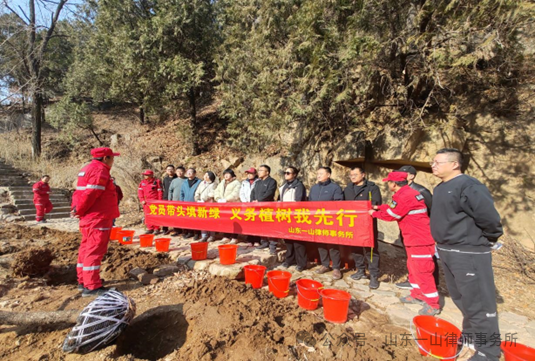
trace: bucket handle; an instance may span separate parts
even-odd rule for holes
[[[415,336],[412,328],[413,324],[413,319],[411,319],[410,324],[410,330],[411,334],[419,349],[423,350],[425,352],[429,355],[435,358],[442,360],[456,359],[462,352],[463,351],[465,346],[463,342],[461,349],[456,355],[449,357],[444,357],[438,356],[433,354],[418,343],[418,339]]]
[[[285,291],[282,291],[277,288],[273,282],[271,282],[271,286],[277,291],[281,293],[289,293],[289,289]],[[282,278],[280,277],[268,277],[268,284],[269,284],[272,278]]]
[[[310,299],[304,296],[301,292],[299,288],[299,286],[297,286],[297,290],[298,294],[306,300],[309,301],[313,302],[317,302],[321,299],[320,298],[316,299]],[[325,287],[321,287],[316,290],[320,290],[324,288]]]
[[[267,269],[262,270],[252,269],[248,268],[248,271],[252,271],[260,274],[264,274],[266,270]]]

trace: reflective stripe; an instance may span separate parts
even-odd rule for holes
[[[83,268],[83,263],[77,263],[77,268]]]
[[[40,191],[38,190],[40,189],[37,188],[33,189],[33,192]]]
[[[432,255],[411,255],[412,258],[432,258]]]
[[[411,283],[411,286],[416,289],[419,289],[420,288],[418,284],[415,284]]]
[[[138,188],[138,190],[143,190],[143,188]]]
[[[97,185],[93,185],[89,184],[85,187],[89,189],[95,189],[104,190],[107,189],[103,186]]]
[[[470,252],[462,251],[455,249],[449,249],[441,248],[437,246],[436,248],[442,251],[449,252],[453,252],[465,254],[486,254],[491,253],[491,251],[479,252]]]
[[[85,172],[82,172],[78,173],[78,176],[81,177],[85,175]]]
[[[36,206],[39,205],[40,206],[44,204],[35,204]]]
[[[84,190],[87,188],[82,186],[78,186],[77,185],[76,190]]]
[[[83,267],[83,271],[89,271],[96,270],[100,269],[100,265],[96,266]]]
[[[105,230],[109,230],[112,228],[95,228],[98,230],[105,231]]]
[[[388,214],[393,217],[397,219],[401,219],[402,217],[394,213],[391,209],[392,208],[388,208],[387,211]]]
[[[162,191],[162,189],[157,189],[158,191]]]
[[[434,293],[427,294],[423,293],[424,296],[430,298],[437,297],[439,296],[438,292],[434,292]]]
[[[428,213],[427,212],[427,208],[422,209],[414,210],[408,212],[409,215],[416,214]]]

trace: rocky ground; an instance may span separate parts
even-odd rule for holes
[[[152,247],[140,249],[138,238],[133,245],[125,246],[113,241],[103,262],[102,274],[107,286],[112,286],[134,299],[137,305],[137,317],[115,344],[87,355],[64,354],[60,348],[69,328],[50,330],[42,327],[0,326],[0,358],[7,360],[94,360],[98,359],[125,360],[175,360],[179,359],[222,360],[320,360],[329,358],[371,360],[423,360],[409,334],[409,324],[421,306],[401,304],[397,298],[408,293],[395,288],[394,283],[406,278],[402,249],[381,243],[382,261],[381,287],[377,290],[368,290],[367,281],[352,282],[348,276],[353,272],[345,271],[343,280],[333,281],[330,274],[316,275],[313,268],[301,273],[289,268],[293,275],[290,294],[286,299],[277,299],[268,292],[266,282],[262,289],[254,290],[243,282],[243,266],[247,264],[262,264],[270,268],[277,267],[284,256],[283,248],[276,257],[240,242],[236,265],[223,266],[218,263],[217,241],[209,245],[208,260],[191,261],[190,241],[174,236],[169,253],[157,253]],[[76,287],[75,264],[80,237],[74,220],[52,221],[44,226],[29,222],[18,224],[0,224],[0,311],[19,312],[81,310],[91,301],[81,297]],[[531,305],[535,289],[526,277],[516,272],[506,246],[495,255],[496,282],[499,293],[500,324],[503,337],[513,337],[520,342],[535,347],[535,312]],[[327,287],[346,290],[353,296],[346,324],[334,324],[324,321],[322,307],[308,312],[297,305],[295,282],[299,278],[316,279]],[[29,258],[18,257],[29,249],[49,249],[54,258],[44,275],[14,276],[14,269],[23,269]],[[440,289],[444,305],[441,317],[460,327],[461,315],[448,297],[443,280]],[[143,230],[134,218],[127,215],[119,219],[119,224],[134,230],[138,236]],[[458,360],[466,360],[472,354],[465,349]],[[142,275],[132,275],[132,269],[143,269]]]

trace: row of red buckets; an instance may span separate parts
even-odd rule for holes
[[[139,236],[140,243],[140,247],[151,247],[154,245],[158,252],[168,252],[171,240],[171,238],[162,238],[154,239],[154,234],[145,234]],[[135,232],[136,231],[130,230],[124,230],[120,227],[113,227],[110,236],[111,241],[117,240],[120,244],[132,244]]]
[[[442,319],[432,316],[416,316],[413,320],[416,333],[413,337],[422,355],[429,356],[444,360],[456,359],[463,350],[458,351],[457,343],[452,341],[461,337],[461,331],[454,325]],[[319,307],[320,296],[323,302],[324,317],[327,321],[335,323],[343,323],[347,322],[347,317],[351,295],[345,291],[334,289],[325,289],[320,282],[309,279],[300,279],[296,281],[298,306],[308,310],[314,310]],[[288,296],[292,273],[286,271],[276,270],[266,272],[266,267],[259,265],[245,265],[244,270],[246,283],[257,289],[263,286],[264,275],[267,275],[269,291],[277,298],[283,298]],[[501,342],[501,348],[507,361],[535,361],[535,349],[515,342]],[[220,263],[224,265],[235,264],[237,255],[238,245],[218,245]],[[169,248],[170,238],[161,238],[154,240],[154,235],[140,235],[140,247],[151,247],[154,241],[157,251],[167,252]],[[123,230],[119,227],[113,227],[110,239],[117,240],[123,244],[131,244],[135,231]],[[207,258],[208,242],[190,243],[192,260],[203,260]]]

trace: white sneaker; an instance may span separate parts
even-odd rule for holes
[[[214,242],[215,240],[215,238],[211,236],[207,239],[207,242]]]
[[[230,240],[229,244],[237,244],[238,242],[238,240],[234,238],[231,240]]]
[[[220,241],[225,242],[229,242],[230,240],[230,238],[226,237],[225,237]]]

